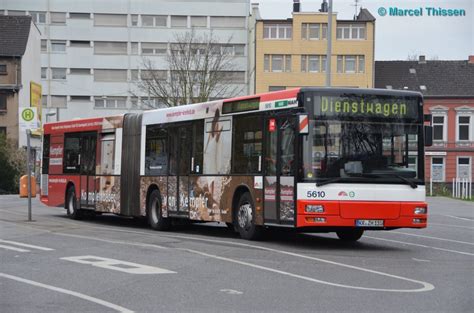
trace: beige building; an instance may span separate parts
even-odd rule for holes
[[[30,84],[41,82],[40,50],[40,33],[30,16],[0,16],[0,127],[0,135],[3,135],[22,146],[26,145],[26,132],[20,132],[19,125],[19,109],[22,107],[30,107],[31,103]],[[33,137],[31,142],[32,146],[40,146],[40,137]]]
[[[281,20],[261,19],[256,22],[255,40],[256,50],[255,59],[256,93],[278,90],[294,87],[311,86],[326,86],[326,75],[325,71],[327,50],[328,20],[327,6],[323,5],[320,12],[301,12],[299,2],[295,0],[292,18]],[[367,9],[361,9],[359,14],[352,20],[337,20],[337,13],[332,13],[332,31],[331,86],[370,88],[374,86],[374,53],[375,19]]]

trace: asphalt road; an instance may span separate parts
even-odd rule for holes
[[[281,231],[270,231],[263,242],[244,241],[224,226],[203,224],[178,227],[170,232],[157,232],[148,228],[143,221],[109,215],[78,221],[67,219],[64,209],[47,207],[33,200],[33,222],[27,222],[26,200],[13,196],[0,196],[0,309],[1,313],[16,312],[244,312],[472,312],[474,305],[474,204],[445,198],[429,198],[430,209],[429,228],[422,230],[399,230],[388,232],[367,232],[359,242],[345,245],[332,234],[299,234]]]

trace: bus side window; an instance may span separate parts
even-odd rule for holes
[[[101,140],[101,161],[99,173],[103,175],[113,175],[115,166],[114,161],[115,155],[114,157],[115,151],[115,134],[103,134]]]
[[[234,119],[234,124],[232,158],[232,172],[245,174],[246,173],[257,173],[261,172],[262,152],[262,116],[252,116],[248,117],[244,116],[236,116]]]
[[[81,138],[80,134],[65,134],[64,141],[64,150],[63,173],[79,173],[80,167],[80,152],[81,142],[80,138]]]
[[[50,149],[50,135],[48,134],[49,135],[44,135],[43,140],[43,148],[42,167],[42,174],[49,174],[49,169]]]
[[[167,130],[160,127],[156,125],[148,125],[146,131],[145,154],[145,175],[166,175],[168,168],[168,155],[167,142],[168,138],[167,134]]]
[[[192,162],[192,167],[191,172],[198,174],[203,172],[203,158],[204,136],[204,120],[199,120],[194,122],[193,127],[193,133]]]

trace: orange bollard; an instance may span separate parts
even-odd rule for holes
[[[23,175],[20,179],[20,197],[23,198],[27,198],[28,196],[28,177],[27,175]],[[36,197],[36,181],[34,176],[31,176],[31,198]]]

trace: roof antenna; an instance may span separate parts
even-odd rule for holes
[[[355,3],[351,5],[355,7],[355,11],[354,20],[358,19],[357,18],[358,10],[359,2],[362,0],[354,0]]]

